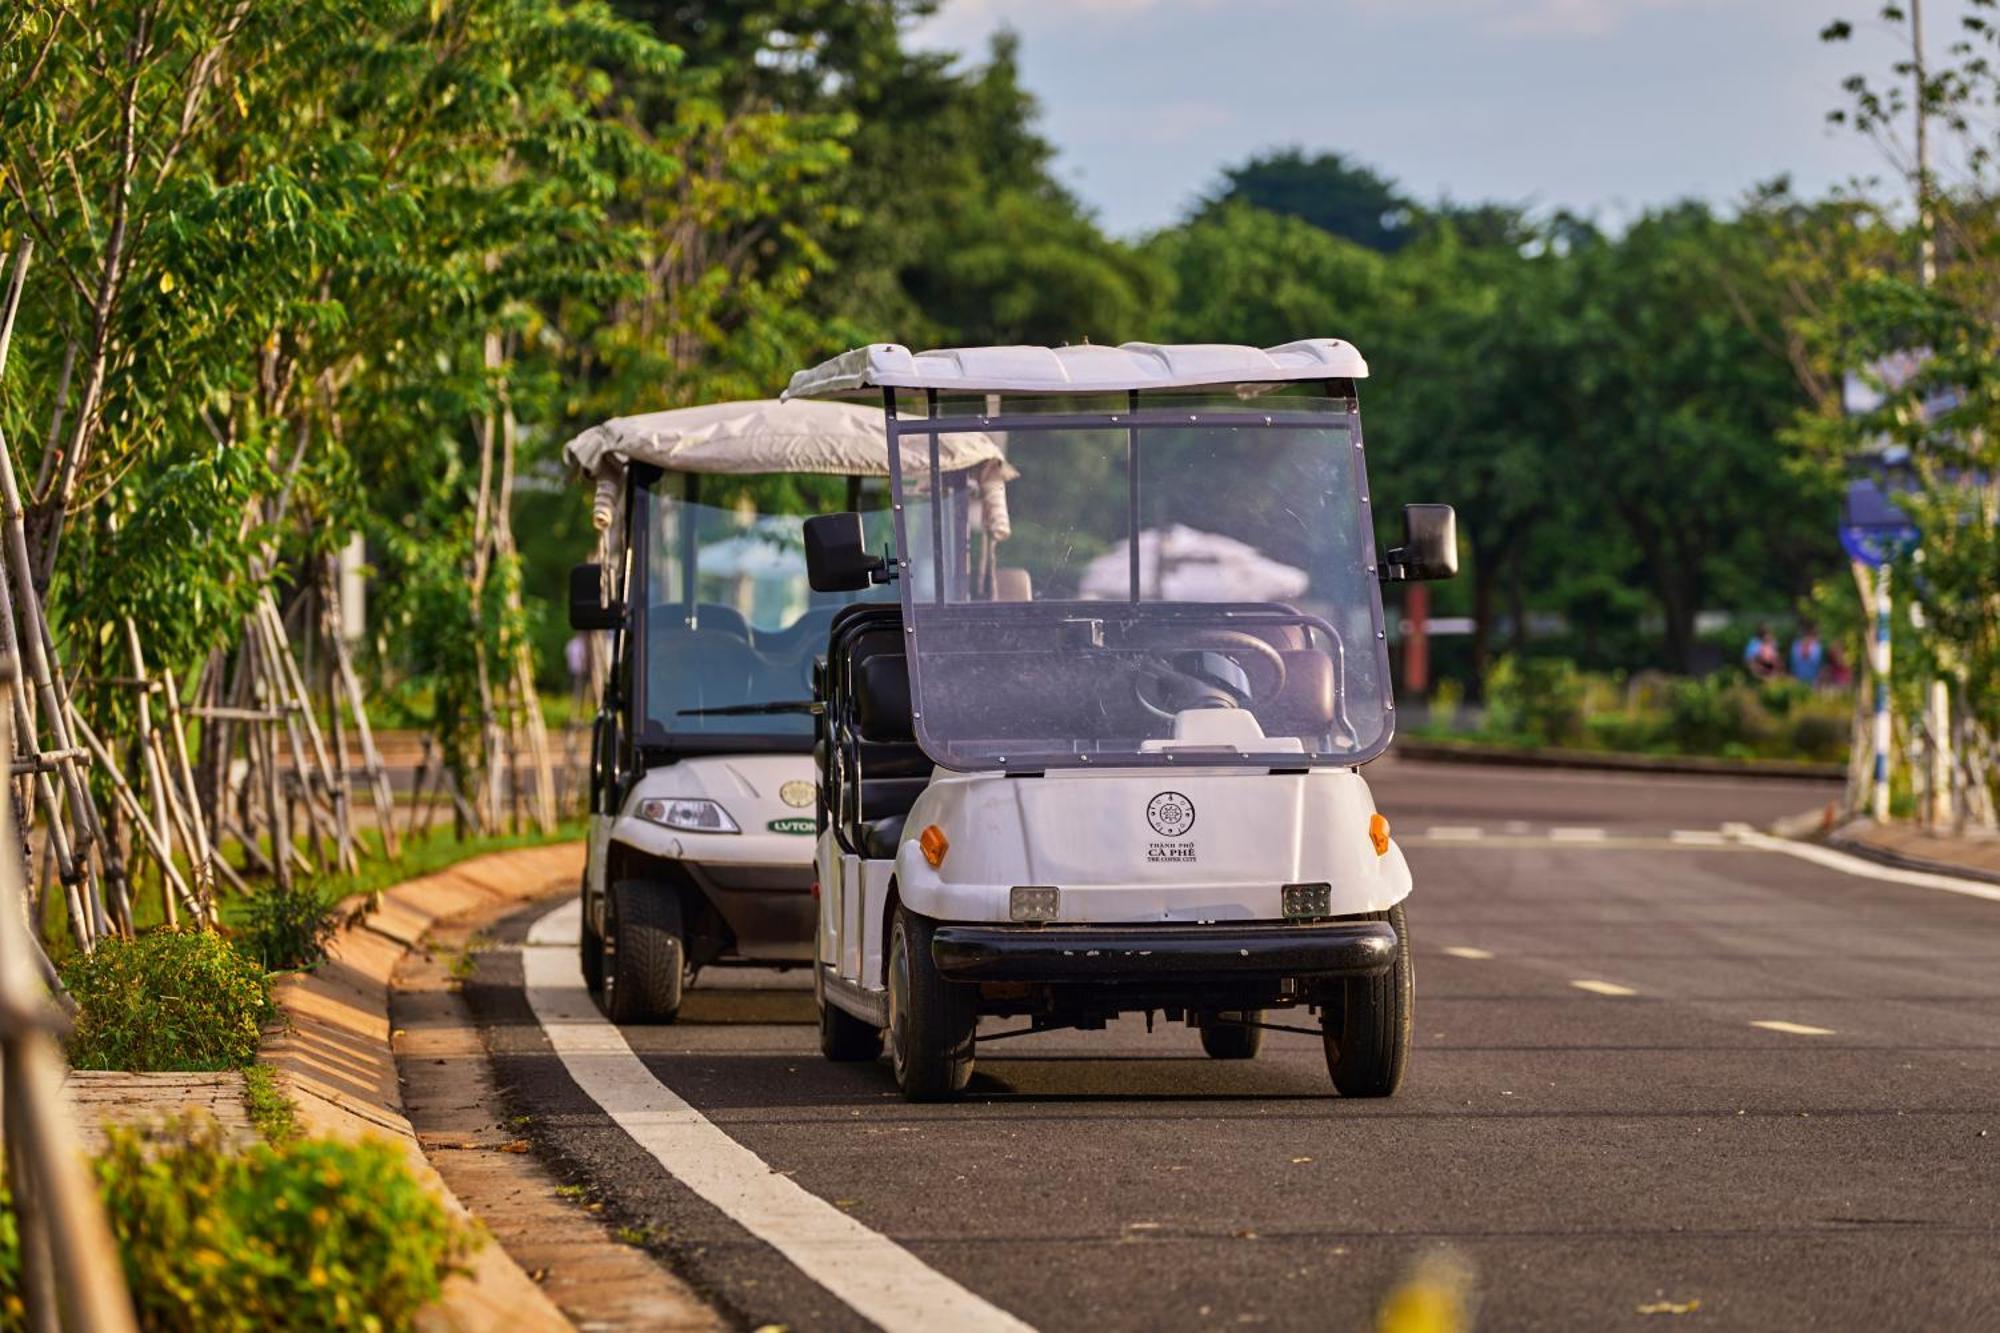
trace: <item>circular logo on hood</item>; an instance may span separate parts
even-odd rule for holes
[[[796,808],[808,807],[814,803],[815,795],[815,787],[813,783],[802,780],[791,780],[782,784],[778,793],[781,800],[787,805]]]
[[[1180,792],[1164,791],[1152,798],[1146,809],[1147,819],[1152,828],[1163,837],[1177,838],[1190,831],[1195,821],[1195,808],[1190,798]]]

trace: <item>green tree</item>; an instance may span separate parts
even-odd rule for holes
[[[1908,51],[1884,75],[1858,72],[1844,83],[1850,101],[1828,117],[1875,140],[1905,189],[1901,200],[1854,189],[1824,207],[1830,224],[1788,252],[1801,275],[1791,325],[1805,371],[1825,381],[1855,378],[1878,399],[1873,409],[1845,417],[1830,399],[1799,419],[1795,436],[1808,462],[1836,474],[1857,463],[1873,469],[1907,457],[1894,482],[1897,502],[1920,529],[1920,544],[1895,564],[1892,580],[1915,634],[1899,629],[1892,684],[1911,713],[1921,714],[1923,685],[1936,678],[1956,685],[1958,711],[1984,739],[1968,747],[1968,770],[1985,776],[1962,790],[1965,811],[1982,823],[1993,823],[1995,774],[1989,761],[2000,722],[2000,603],[1993,571],[2000,568],[2000,234],[2000,138],[1991,115],[2000,102],[2000,25],[1993,0],[1971,0],[1953,14],[1941,59],[1921,39],[1916,6],[1885,4],[1878,16]],[[1836,20],[1821,35],[1828,41],[1846,41],[1853,25]]]
[[[1308,157],[1302,148],[1294,147],[1259,155],[1224,172],[1223,181],[1201,208],[1204,213],[1239,203],[1299,220],[1377,252],[1392,253],[1416,236],[1417,209],[1392,180],[1338,152],[1321,152]]]
[[[1783,352],[1782,310],[1758,227],[1717,217],[1703,205],[1685,204],[1647,215],[1615,241],[1578,248],[1569,262],[1571,317],[1554,352],[1568,363],[1552,391],[1573,419],[1565,466],[1588,486],[1586,504],[1602,505],[1632,539],[1664,618],[1664,654],[1669,664],[1686,671],[1695,665],[1695,614],[1714,603],[1743,608],[1769,595],[1787,604],[1808,593],[1814,574],[1836,558],[1831,490],[1789,466],[1781,436],[1804,402]]]

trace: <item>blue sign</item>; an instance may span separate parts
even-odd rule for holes
[[[1913,548],[1919,540],[1919,531],[1876,480],[1859,479],[1850,482],[1847,488],[1839,532],[1840,544],[1850,557],[1872,568],[1879,568]]]

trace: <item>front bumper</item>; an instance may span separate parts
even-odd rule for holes
[[[941,924],[934,929],[932,957],[942,977],[956,982],[1073,983],[1197,983],[1376,975],[1392,966],[1398,943],[1393,927],[1385,921],[1346,921],[1305,924],[1169,924],[1126,926],[997,926]]]

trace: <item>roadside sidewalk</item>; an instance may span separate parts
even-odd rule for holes
[[[1868,819],[1859,819],[1829,831],[1825,839],[1828,845],[1866,858],[1907,869],[1956,875],[2000,884],[2000,836],[1976,832],[1961,834],[1935,833],[1905,824],[1879,825]]]
[[[269,1034],[260,1059],[276,1068],[306,1130],[349,1139],[378,1134],[401,1147],[414,1173],[456,1212],[467,1213],[428,1160],[404,1111],[389,1018],[391,976],[407,951],[418,946],[433,926],[463,912],[490,905],[525,902],[574,882],[581,866],[582,845],[566,843],[484,855],[384,891],[378,911],[365,912],[365,898],[349,899],[339,907],[346,923],[319,968],[282,979],[274,994],[289,1021]],[[496,1243],[477,1250],[467,1273],[448,1281],[442,1300],[424,1313],[420,1325],[429,1333],[558,1333],[573,1327],[533,1279]]]
[[[1472,741],[1398,737],[1389,754],[1402,760],[1657,774],[1671,774],[1825,782],[1843,777],[1843,765],[1789,760],[1740,760],[1700,756],[1662,755],[1552,747],[1516,747]]]

